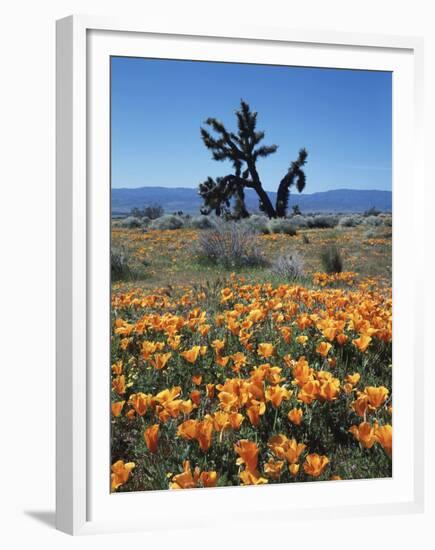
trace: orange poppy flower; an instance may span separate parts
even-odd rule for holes
[[[201,400],[201,396],[200,391],[196,390],[192,390],[190,394],[190,397],[193,403],[195,403],[195,405],[199,406]]]
[[[292,392],[288,390],[284,387],[276,385],[278,386],[271,386],[266,389],[265,396],[266,400],[271,402],[276,409],[281,405],[282,401],[290,399]]]
[[[192,382],[196,385],[200,385],[202,381],[202,375],[193,375],[192,378]]]
[[[389,394],[389,390],[383,386],[377,387],[369,386],[364,388],[364,392],[367,396],[369,405],[376,409],[382,406],[386,400]]]
[[[118,417],[120,416],[122,409],[125,403],[125,401],[119,401],[111,404],[111,409],[113,416]]]
[[[150,396],[141,392],[131,395],[129,399],[129,403],[134,409],[139,416],[144,416],[147,410],[150,398]]]
[[[239,473],[240,480],[242,481],[242,485],[256,485],[267,484],[268,480],[260,475],[257,469],[253,471],[246,469]]]
[[[160,370],[164,368],[168,362],[172,355],[172,354],[173,353],[170,352],[166,353],[156,353],[150,360],[151,365],[158,370]]]
[[[146,444],[148,448],[151,453],[156,453],[157,451],[159,431],[159,424],[154,424],[146,429],[144,433],[144,437]]]
[[[349,431],[362,446],[369,449],[373,446],[376,441],[375,434],[375,429],[369,422],[363,422],[358,425],[360,426],[354,425],[350,427]]]
[[[112,382],[112,387],[114,391],[120,395],[124,394],[126,390],[126,386],[125,377],[124,375],[118,375]]]
[[[365,334],[361,334],[359,338],[353,340],[354,345],[357,347],[360,352],[364,353],[367,349],[372,339],[371,337]]]
[[[326,456],[322,455],[316,454],[318,453],[308,454],[303,465],[304,471],[309,475],[313,477],[319,477],[322,473],[326,467],[330,460]]]
[[[278,461],[271,458],[264,466],[264,471],[267,476],[275,480],[279,479],[280,475],[281,475],[284,464],[284,461]]]
[[[270,343],[261,343],[258,345],[257,352],[259,356],[266,358],[271,357],[275,352],[275,347]]]
[[[390,456],[392,455],[392,426],[389,424],[381,426],[375,426],[375,438],[378,443],[382,446],[386,453]]]
[[[190,363],[195,363],[201,350],[201,346],[194,346],[190,349],[182,352],[180,354],[184,359]]]
[[[123,460],[119,460],[113,464],[111,468],[112,473],[111,476],[111,490],[114,491],[127,482],[131,471],[135,468],[135,462],[129,462],[125,464]]]
[[[332,346],[329,342],[327,342],[323,341],[319,343],[316,348],[316,352],[320,354],[322,357],[326,357],[328,354]]]
[[[294,463],[289,465],[289,473],[290,471],[291,475],[296,476],[298,473],[300,469],[300,464]]]
[[[235,453],[239,455],[239,457],[236,461],[236,465],[240,465],[244,464],[247,470],[254,472],[257,468],[259,448],[255,442],[243,439],[245,440],[239,440],[234,446]]]
[[[293,409],[289,411],[288,416],[289,421],[296,425],[300,425],[302,420],[303,414],[303,413],[302,409],[294,408]]]

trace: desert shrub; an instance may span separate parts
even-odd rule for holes
[[[258,235],[242,224],[231,222],[217,224],[215,228],[203,231],[199,236],[196,252],[200,260],[205,260],[217,265],[229,268],[251,267],[267,265],[267,261],[259,248]]]
[[[323,247],[320,253],[320,257],[325,273],[340,273],[343,269],[343,260],[341,254],[339,250],[335,244],[330,244]]]
[[[180,217],[176,215],[168,214],[153,220],[150,225],[150,229],[159,230],[173,230],[178,229],[184,226],[184,220]]]
[[[156,204],[152,204],[141,209],[136,207],[131,210],[131,215],[139,218],[146,217],[152,220],[156,219],[160,217],[164,214],[164,210],[162,206]]]
[[[361,216],[357,215],[348,215],[340,218],[338,225],[341,227],[355,227],[363,222]]]
[[[307,227],[307,220],[305,216],[298,214],[300,215],[295,215],[291,217],[291,221],[293,225],[297,228]]]
[[[132,216],[128,216],[121,221],[121,223],[123,227],[132,228],[137,228],[141,226],[141,219],[137,217]]]
[[[363,216],[366,217],[373,216],[377,216],[382,213],[381,212],[381,211],[376,208],[374,206],[364,211]]]
[[[297,251],[292,251],[280,256],[272,263],[271,272],[275,275],[287,281],[294,281],[300,279],[304,274],[304,261]]]
[[[296,204],[292,206],[292,215],[295,216],[297,215],[301,215],[301,211],[299,206],[300,205]]]
[[[364,233],[364,237],[367,239],[371,239],[376,237],[377,235],[376,231],[374,229],[370,229]]]
[[[132,270],[129,264],[128,256],[123,249],[111,249],[111,277],[112,281],[127,280],[131,279],[133,274]]]
[[[283,233],[292,236],[296,235],[296,229],[294,225],[290,219],[282,218],[277,218],[269,220],[268,225],[270,233]]]
[[[364,225],[377,226],[381,225],[382,223],[382,218],[381,218],[377,216],[369,216],[364,218]]]
[[[383,224],[388,227],[392,227],[392,215],[390,214],[384,213],[386,214],[381,214],[379,217],[379,219],[381,219]]]
[[[313,228],[331,228],[335,227],[338,223],[338,217],[333,215],[314,215],[316,216],[311,216],[307,218],[307,223],[308,227]]]
[[[141,226],[145,228],[149,226],[150,225],[152,220],[148,217],[145,216],[141,218]]]
[[[195,216],[190,219],[189,222],[190,226],[195,229],[210,229],[215,227],[216,225],[216,221],[214,217],[210,216],[202,215],[198,215],[200,216]]]
[[[262,233],[265,234],[269,233],[269,220],[265,215],[252,214],[251,216],[242,220],[240,224],[254,232]]]

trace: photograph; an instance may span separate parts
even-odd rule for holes
[[[112,493],[318,482],[333,482],[392,477],[393,366],[392,229],[392,72],[386,71],[115,56],[110,57],[110,247],[111,309],[110,364],[106,365],[110,387],[110,467],[106,479]]]

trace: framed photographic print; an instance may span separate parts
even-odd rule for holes
[[[57,316],[57,528],[73,534],[136,529],[148,530],[218,524],[223,509],[226,521],[370,514],[420,511],[423,503],[423,403],[418,392],[423,376],[422,346],[417,346],[423,249],[421,242],[423,183],[420,150],[422,107],[422,44],[419,39],[266,29],[155,29],[136,23],[73,16],[57,22]]]

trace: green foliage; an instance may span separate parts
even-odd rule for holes
[[[128,257],[125,251],[121,249],[111,249],[111,277],[112,281],[128,280],[132,279],[133,275],[132,269],[129,264]]]
[[[176,215],[168,214],[160,217],[152,221],[149,227],[153,230],[173,230],[178,229],[184,226],[184,221],[182,217]]]
[[[339,273],[343,271],[343,261],[342,256],[338,248],[335,244],[328,244],[321,249],[320,257],[323,267],[326,273]]]
[[[138,217],[136,218],[141,218],[145,217],[153,220],[163,216],[164,210],[162,206],[155,204],[149,205],[141,209],[139,208],[133,208],[131,211],[131,216]]]
[[[296,235],[296,229],[294,225],[290,219],[282,218],[275,219],[271,219],[268,225],[270,233],[283,233],[287,235],[292,236]]]
[[[122,226],[132,229],[133,228],[137,228],[141,227],[141,219],[138,217],[133,216],[129,216],[125,218],[121,221]]]

